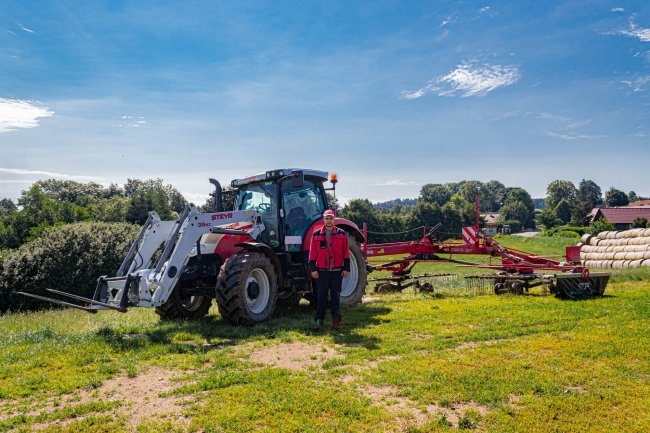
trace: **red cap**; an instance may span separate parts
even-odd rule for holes
[[[327,216],[331,216],[334,217],[335,215],[334,211],[333,211],[329,209],[328,209],[324,211],[323,216],[323,217]]]

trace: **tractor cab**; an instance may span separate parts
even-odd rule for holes
[[[266,228],[260,236],[260,241],[268,245],[275,250],[282,250],[290,252],[299,252],[305,235],[314,222],[320,219],[327,206],[327,201],[323,182],[328,179],[328,172],[306,169],[289,169],[273,170],[246,178],[233,180],[231,186],[237,190],[234,210],[257,210],[261,216]]]

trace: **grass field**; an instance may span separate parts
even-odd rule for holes
[[[440,293],[373,295],[370,286],[363,304],[344,311],[344,329],[314,334],[308,305],[251,328],[224,325],[215,309],[205,320],[194,322],[161,322],[151,309],[134,309],[126,314],[108,312],[92,315],[77,311],[57,310],[25,314],[10,314],[0,317],[0,431],[93,432],[147,431],[246,432],[394,432],[480,431],[497,432],[645,432],[650,430],[650,268],[615,272],[603,298],[576,302],[562,301],[534,290],[523,296],[476,295],[462,288],[462,278],[445,283]],[[540,254],[560,254],[566,240],[504,237],[500,243]],[[442,265],[420,265],[417,272],[477,273],[476,269]]]

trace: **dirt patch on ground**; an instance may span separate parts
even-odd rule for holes
[[[463,343],[453,348],[455,350],[459,350],[470,349],[478,347],[492,345],[500,343],[509,341],[511,339],[494,339],[492,340],[487,340],[468,342]]]
[[[317,344],[301,342],[291,342],[257,348],[246,347],[246,345],[236,351],[241,355],[248,357],[251,361],[278,368],[282,368],[292,370],[307,370],[313,367],[320,367],[325,362],[329,360],[343,357],[336,350],[336,348],[328,347],[322,344]]]
[[[171,381],[179,372],[156,367],[152,367],[147,371],[134,377],[118,376],[106,381],[99,387],[93,390],[85,390],[60,398],[60,405],[54,405],[53,399],[49,399],[45,406],[31,413],[23,413],[27,416],[34,416],[44,413],[51,413],[64,407],[72,407],[97,401],[112,402],[121,402],[120,406],[114,410],[114,414],[125,418],[131,430],[135,432],[139,424],[155,420],[155,422],[170,421],[177,425],[189,425],[189,420],[182,415],[183,404],[191,403],[191,399],[160,395],[167,393],[180,386],[178,382]],[[30,425],[30,429],[34,431],[53,426],[65,426],[74,420],[82,420],[84,415],[73,419],[55,420],[47,423]]]
[[[428,405],[424,406],[418,405],[412,400],[407,397],[399,395],[397,388],[386,386],[366,385],[358,386],[359,392],[368,397],[373,405],[381,406],[396,416],[400,427],[400,431],[408,431],[409,427],[415,426],[419,427],[435,417],[439,417],[444,416],[447,421],[451,426],[459,427],[461,420],[469,409],[478,412],[482,418],[489,412],[489,409],[474,402],[468,402],[455,404],[450,407],[443,407],[439,405]]]

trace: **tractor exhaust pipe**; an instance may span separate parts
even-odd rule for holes
[[[222,195],[222,188],[220,184],[216,179],[211,178],[210,177],[209,182],[215,186],[214,198],[215,210],[217,212],[222,212],[223,210]]]

